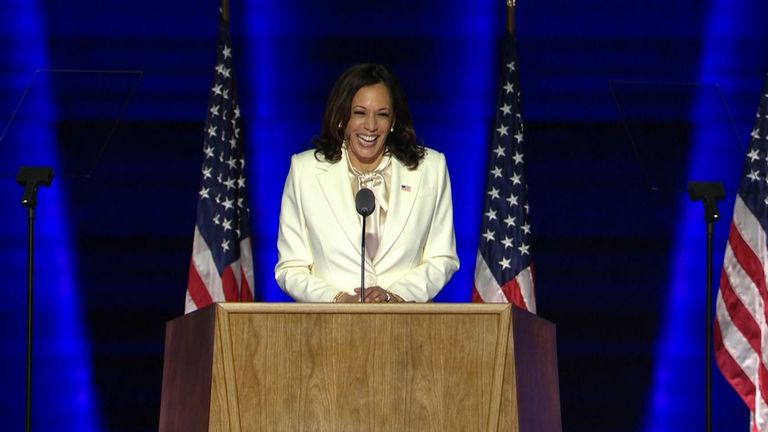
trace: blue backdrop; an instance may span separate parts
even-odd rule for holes
[[[517,28],[539,314],[557,324],[563,431],[663,431],[702,430],[704,421],[704,229],[700,204],[689,203],[684,189],[687,180],[724,181],[728,197],[719,205],[724,221],[716,226],[714,273],[718,275],[736,186],[768,63],[768,28],[763,24],[768,5],[757,0],[602,1],[519,0]],[[182,313],[202,159],[203,120],[214,67],[218,3],[55,1],[0,2],[0,131],[12,130],[0,139],[0,337],[0,422],[6,430],[20,430],[24,421],[26,212],[18,205],[21,191],[12,178],[29,154],[52,163],[59,174],[78,164],[88,164],[104,139],[110,141],[90,179],[56,179],[52,188],[41,190],[38,214],[35,373],[35,430],[150,431],[158,427],[164,323]],[[484,192],[487,145],[493,119],[505,19],[504,0],[449,1],[397,0],[381,3],[340,0],[321,1],[232,1],[233,52],[245,125],[258,300],[288,301],[273,280],[279,201],[291,154],[309,147],[333,81],[349,65],[361,62],[386,63],[399,77],[409,99],[416,129],[427,145],[446,153],[452,182],[457,240],[462,267],[437,300],[460,303],[469,300]],[[16,105],[38,69],[134,71],[103,87],[38,83],[15,118]],[[748,412],[715,368],[714,431],[747,431]],[[125,97],[129,99],[117,130],[111,128]],[[75,111],[76,122],[54,121]]]

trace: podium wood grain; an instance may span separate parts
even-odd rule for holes
[[[537,350],[513,344],[513,309],[507,305],[440,304],[363,305],[310,304],[218,304],[168,323],[160,427],[161,431],[183,430],[228,431],[560,431],[560,422],[553,326],[535,316],[519,326],[535,327],[539,331],[526,342],[539,346],[539,338],[548,346]],[[530,378],[542,377],[550,381],[528,386],[525,397],[533,421],[521,425],[518,409],[519,391],[516,349],[532,353],[528,360],[520,356]],[[188,350],[190,337],[183,328],[202,335],[213,334],[213,340],[202,338],[199,345],[211,344],[207,354],[182,353],[177,340],[182,333]],[[200,396],[191,404],[185,398],[204,391],[209,388],[208,407],[201,407]],[[550,417],[543,424],[539,419],[542,414]],[[543,366],[553,370],[535,371]],[[178,379],[187,375],[187,383]]]

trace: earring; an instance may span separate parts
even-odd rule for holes
[[[342,127],[342,122],[339,122],[338,127],[338,129],[341,129]]]
[[[394,125],[390,128],[390,132],[394,132]]]

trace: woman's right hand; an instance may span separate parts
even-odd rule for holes
[[[355,295],[349,294],[345,292],[340,292],[334,299],[335,304],[336,303],[359,303],[360,299],[359,295]]]

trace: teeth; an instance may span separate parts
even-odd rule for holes
[[[377,136],[375,135],[358,135],[359,138],[363,141],[370,142],[368,143],[373,142],[376,140]]]

